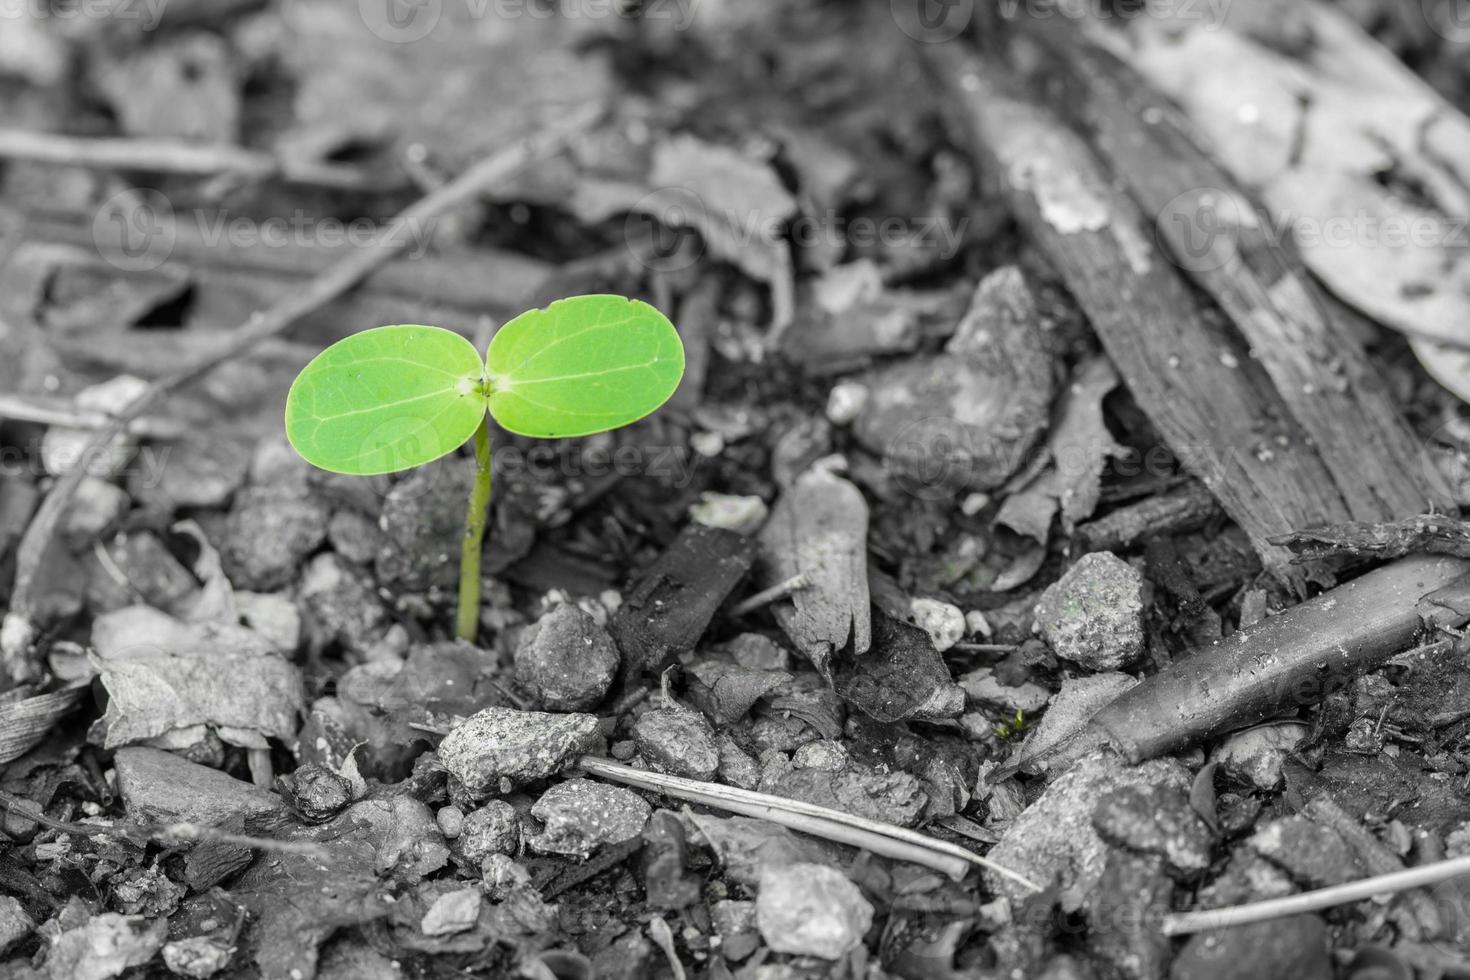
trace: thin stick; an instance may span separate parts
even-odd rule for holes
[[[1037,892],[1041,887],[1024,876],[961,847],[914,832],[817,805],[722,785],[640,770],[587,755],[579,760],[578,766],[592,775],[770,822],[871,851],[882,856],[915,863],[944,872],[956,880],[963,878],[970,865],[979,865]]]
[[[84,461],[103,448],[160,397],[188,383],[284,330],[306,315],[346,293],[361,280],[392,258],[414,238],[408,231],[420,224],[468,203],[592,125],[602,114],[601,106],[589,106],[571,113],[534,135],[480,161],[451,182],[416,202],[393,219],[386,234],[376,237],[371,244],[349,251],[342,260],[312,280],[305,289],[243,323],[226,342],[191,366],[157,380],[94,435],[77,459]],[[0,627],[0,654],[4,667],[16,681],[33,675],[36,666],[25,657],[35,637],[33,588],[36,573],[60,518],[86,471],[79,465],[60,477],[34,516],[19,545],[11,607]]]
[[[374,187],[374,183],[359,169],[338,164],[286,161],[268,153],[233,146],[198,144],[162,139],[86,138],[0,127],[0,158],[113,170],[131,170],[194,176],[237,175],[257,180],[278,175],[288,181],[336,189],[354,190]]]
[[[1221,909],[1169,914],[1162,921],[1163,934],[1173,936],[1256,923],[1286,916],[1317,911],[1339,905],[1435,884],[1470,873],[1470,855],[1290,896]]]
[[[805,574],[798,574],[773,586],[752,595],[731,609],[731,615],[737,618],[778,600],[785,598],[795,592],[808,588],[810,584]]]
[[[482,418],[474,436],[474,448],[476,463],[476,475],[469,502],[462,545],[457,617],[457,636],[465,642],[474,643],[478,635],[481,580],[482,545],[486,526],[488,506],[492,489],[492,461],[487,416]]]

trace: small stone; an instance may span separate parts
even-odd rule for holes
[[[1160,759],[1129,767],[1111,753],[1097,752],[1081,758],[1070,770],[1055,779],[1043,793],[1007,826],[999,843],[989,853],[988,858],[1044,887],[1060,878],[1062,907],[1069,911],[1079,908],[1102,876],[1108,847],[1093,827],[1092,815],[1099,798],[1122,786],[1171,786],[1187,793],[1191,780],[1187,770],[1174,759]],[[986,871],[985,879],[995,892],[1019,902],[1031,894],[1011,879]]]
[[[848,425],[860,415],[868,400],[869,388],[865,385],[857,382],[843,381],[833,386],[829,393],[826,409],[826,417],[832,424],[842,426]]]
[[[820,864],[801,863],[787,866],[769,865],[762,870],[756,907],[757,926],[767,945],[775,952],[815,956],[830,960],[839,959],[860,944],[872,923],[874,910],[855,884],[835,869]]]
[[[1282,868],[1294,879],[1313,889],[1340,884],[1363,877],[1365,873],[1352,849],[1337,831],[1299,815],[1295,815],[1273,821],[1260,828],[1247,841],[1247,846]]]
[[[1028,716],[1045,707],[1052,697],[1051,692],[1034,683],[1026,682],[1016,686],[1005,685],[996,676],[993,668],[982,667],[960,677],[957,682],[965,692],[970,704],[1000,711],[1009,718],[1018,709]]]
[[[593,750],[601,738],[597,717],[586,714],[557,714],[493,707],[482,710],[453,729],[440,745],[439,757],[446,770],[463,784],[468,792],[477,797],[488,796],[504,778],[514,785],[522,785],[551,776],[572,764],[578,757]]]
[[[519,848],[521,836],[520,816],[510,804],[499,800],[492,800],[484,806],[462,817],[460,830],[451,847],[452,851],[472,867],[478,867],[485,859],[494,854],[514,855]]]
[[[751,534],[758,530],[765,522],[769,512],[767,503],[759,496],[741,496],[704,492],[698,502],[689,507],[689,516],[692,521],[706,526],[728,530],[742,534]]]
[[[116,529],[130,503],[129,495],[119,486],[95,476],[83,476],[63,519],[61,532],[69,548],[78,552]]]
[[[1093,671],[1114,671],[1134,663],[1144,652],[1142,575],[1132,566],[1108,552],[1096,552],[1083,557],[1044,592],[1035,609],[1037,629],[1057,655]]]
[[[550,711],[580,711],[592,708],[604,698],[616,675],[620,664],[619,653],[609,633],[587,613],[572,604],[557,606],[523,632],[514,654],[516,679],[531,695],[540,707]]]
[[[158,503],[169,509],[185,508],[203,510],[223,509],[244,482],[249,460],[239,443],[229,439],[199,438],[169,447],[166,463],[156,475],[156,486],[145,478],[149,475],[142,469],[130,474],[129,489],[141,500]]]
[[[993,629],[985,614],[979,610],[971,610],[965,613],[965,618],[967,635],[977,636],[989,639],[993,634]]]
[[[35,922],[16,898],[9,896],[0,896],[0,956],[3,956],[29,935],[36,927]]]
[[[383,541],[375,560],[376,576],[381,583],[406,591],[421,592],[437,587],[452,592],[457,583],[460,541],[464,528],[464,508],[474,477],[474,460],[451,456],[414,470],[407,478],[395,484],[385,497],[380,518]]]
[[[1106,975],[1133,980],[1163,977],[1170,957],[1170,941],[1156,926],[1167,913],[1174,886],[1165,873],[1165,860],[1157,855],[1142,855],[1123,850],[1113,850],[1108,854],[1102,878],[1089,903],[1087,919],[1097,927],[1089,931],[1089,951],[1113,968]]]
[[[700,901],[702,890],[701,879],[688,871],[688,849],[684,828],[677,814],[661,809],[653,814],[642,831],[644,843],[640,861],[646,903],[653,909],[675,911],[686,908]]]
[[[743,633],[726,643],[723,648],[729,653],[738,666],[749,669],[790,671],[791,666],[791,658],[789,653],[772,639],[762,634],[752,633]]]
[[[857,766],[848,766],[839,771],[796,768],[779,753],[769,753],[763,757],[764,763],[759,791],[810,803],[905,828],[917,825],[929,798],[919,780],[910,773],[902,771],[881,772]]]
[[[287,816],[286,808],[278,795],[214,769],[197,764],[158,749],[140,746],[118,748],[114,758],[117,785],[128,817],[142,825],[188,823],[212,827],[242,820],[247,833],[279,825]]]
[[[717,772],[720,778],[728,784],[753,791],[759,784],[761,773],[760,765],[727,735],[721,735],[718,742],[719,764]]]
[[[927,633],[936,650],[942,652],[951,648],[965,636],[967,628],[964,613],[952,604],[928,598],[915,598],[910,601],[911,613],[915,624]]]
[[[750,956],[759,946],[760,940],[756,922],[755,902],[724,899],[716,902],[710,907],[712,923],[720,940],[720,952],[728,962],[738,962]]]
[[[793,755],[791,762],[794,767],[800,769],[815,769],[831,772],[840,772],[848,766],[849,754],[845,747],[839,742],[822,739],[802,745]]]
[[[265,638],[278,650],[284,653],[293,653],[300,644],[302,625],[299,611],[295,603],[284,594],[237,591],[235,595],[237,608],[243,623]]]
[[[441,895],[436,899],[422,919],[420,929],[427,936],[444,936],[466,931],[475,925],[481,909],[481,894],[479,888],[464,888]]]
[[[364,567],[371,565],[385,543],[383,534],[374,521],[357,510],[342,508],[333,513],[328,524],[327,537],[332,549],[349,562]]]
[[[709,780],[719,768],[720,756],[713,730],[702,714],[681,707],[645,712],[633,726],[633,736],[641,756],[655,769],[674,775],[701,780]]]
[[[352,802],[354,786],[347,778],[319,764],[308,763],[298,768],[292,775],[281,780],[284,798],[304,823],[323,823],[333,818]]]
[[[84,925],[63,932],[53,940],[46,965],[50,980],[109,980],[124,973],[127,969],[148,963],[162,949],[167,933],[168,923],[165,917],[150,921],[140,916],[127,916],[114,913],[104,913],[92,917]]]
[[[542,853],[588,856],[599,847],[626,842],[639,837],[651,814],[651,807],[640,797],[628,790],[583,779],[572,779],[548,790],[531,808],[532,815],[543,823],[543,831],[527,839],[529,846]]]
[[[239,493],[225,526],[219,552],[231,584],[244,589],[265,592],[275,591],[290,584],[308,556],[318,548],[324,540],[330,512],[323,502],[313,497],[270,486],[254,486]]]
[[[1229,735],[1216,749],[1213,757],[1227,773],[1249,782],[1260,790],[1269,792],[1280,788],[1283,782],[1282,766],[1287,756],[1307,735],[1307,726],[1294,721],[1262,725]]]
[[[1289,977],[1295,980],[1330,980],[1333,972],[1327,949],[1328,937],[1324,921],[1315,915],[1296,915],[1254,924],[1206,931],[1191,936],[1176,958],[1170,971],[1171,980],[1256,980],[1267,977]]]
[[[353,653],[364,654],[381,636],[386,628],[387,614],[368,575],[334,554],[326,553],[313,558],[302,576],[300,595],[314,622],[327,639],[335,639]]]
[[[501,902],[518,888],[528,886],[532,880],[528,870],[509,856],[497,853],[489,856],[481,862],[480,871],[486,895],[493,901]]]
[[[439,809],[436,813],[436,822],[446,839],[452,840],[461,836],[465,821],[465,813],[456,806],[449,805]]]
[[[1101,796],[1093,812],[1093,826],[1106,842],[1138,852],[1163,857],[1176,872],[1185,873],[1199,872],[1209,867],[1211,838],[1208,828],[1193,810],[1183,789],[1160,786],[1129,785],[1120,787]]]

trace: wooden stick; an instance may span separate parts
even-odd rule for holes
[[[1038,892],[1043,889],[1026,877],[966,849],[912,831],[802,801],[706,782],[640,770],[591,756],[580,758],[578,766],[592,775],[763,820],[867,850],[886,857],[919,864],[944,872],[956,880],[964,878],[970,864],[980,866]]]
[[[288,181],[341,190],[382,189],[382,181],[375,181],[358,168],[337,164],[288,161],[267,153],[231,145],[191,143],[165,139],[83,138],[0,126],[0,158],[108,170],[130,170],[193,176],[237,175],[255,180],[276,176]]]
[[[1174,936],[1244,925],[1299,914],[1317,911],[1339,905],[1435,884],[1470,873],[1470,855],[1290,896],[1221,909],[1168,914],[1164,918],[1161,929],[1165,935]]]
[[[977,156],[998,179],[1022,229],[1055,266],[1142,409],[1181,462],[1207,485],[1229,515],[1246,531],[1266,567],[1301,592],[1306,580],[1284,549],[1270,543],[1270,538],[1297,528],[1341,522],[1348,509],[1330,473],[1266,375],[1238,342],[1209,322],[1199,300],[1174,264],[1156,246],[1152,229],[1135,204],[1098,162],[1089,146],[1045,108],[1017,91],[1013,76],[993,60],[971,56],[953,44],[925,45],[948,95],[960,106],[972,134]]]
[[[242,324],[217,350],[205,354],[198,362],[156,381],[116,416],[111,424],[97,431],[78,457],[83,461],[105,447],[160,397],[192,381],[290,327],[297,320],[347,292],[363,278],[393,258],[412,237],[407,233],[420,223],[470,203],[487,190],[565,143],[569,138],[591,126],[603,113],[600,105],[577,110],[538,133],[481,160],[455,179],[404,210],[391,221],[386,233],[369,246],[353,249],[306,287]],[[28,655],[36,634],[36,602],[32,595],[37,571],[59,520],[86,472],[80,465],[59,478],[33,518],[18,547],[14,590],[11,605],[0,628],[0,663],[15,681],[34,676],[35,667]]]

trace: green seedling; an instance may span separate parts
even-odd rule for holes
[[[1023,710],[1018,708],[1010,721],[997,724],[994,729],[996,736],[1002,740],[1006,740],[1027,730],[1027,723]]]
[[[662,313],[645,303],[614,295],[588,295],[565,299],[515,317],[496,332],[482,361],[476,348],[461,335],[439,327],[416,325],[385,326],[360,332],[327,347],[304,368],[291,387],[286,403],[285,426],[290,443],[307,462],[334,473],[368,476],[404,471],[452,453],[473,437],[477,467],[463,536],[456,635],[470,642],[476,638],[479,615],[481,549],[491,491],[490,417],[509,432],[542,439],[587,436],[631,424],[658,409],[675,392],[684,371],[684,350],[675,328]]]

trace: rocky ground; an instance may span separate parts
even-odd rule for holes
[[[25,12],[0,24],[0,219],[0,602],[11,608],[21,533],[99,424],[157,377],[193,364],[252,314],[341,259],[350,228],[366,235],[473,162],[588,103],[606,111],[484,199],[421,226],[402,259],[160,403],[86,465],[31,587],[37,630],[0,697],[0,974],[9,977],[521,978],[1047,978],[1434,977],[1470,973],[1470,887],[1457,882],[1235,928],[1166,937],[1164,915],[1281,897],[1470,852],[1470,687],[1456,630],[1432,632],[1292,709],[1133,765],[1104,748],[1043,772],[1033,765],[1115,698],[1193,649],[1293,610],[1303,596],[1273,571],[1140,408],[1049,261],[1012,223],[1006,202],[974,161],[904,21],[884,4],[644,4],[642,18],[439,4],[429,33],[329,0],[170,0],[161,18]],[[463,453],[399,477],[354,479],[312,470],[286,444],[279,415],[291,377],[324,343],[380,322],[437,323],[483,341],[504,317],[561,296],[600,290],[643,296],[670,313],[689,351],[686,382],[664,412],[620,433],[546,445],[500,433],[478,642],[452,640],[460,532],[474,463]],[[612,778],[587,759],[830,808],[961,846],[1014,874],[930,866]],[[1401,336],[1362,323],[1371,360],[1441,472],[1463,495],[1470,437],[1459,400],[1429,380]],[[1339,5],[1462,110],[1470,110],[1465,47],[1385,4]],[[142,163],[99,162],[101,137],[148,139]],[[62,165],[15,134],[76,136]],[[262,154],[202,162],[177,152],[196,145]],[[1310,594],[1362,569],[1320,571]]]

